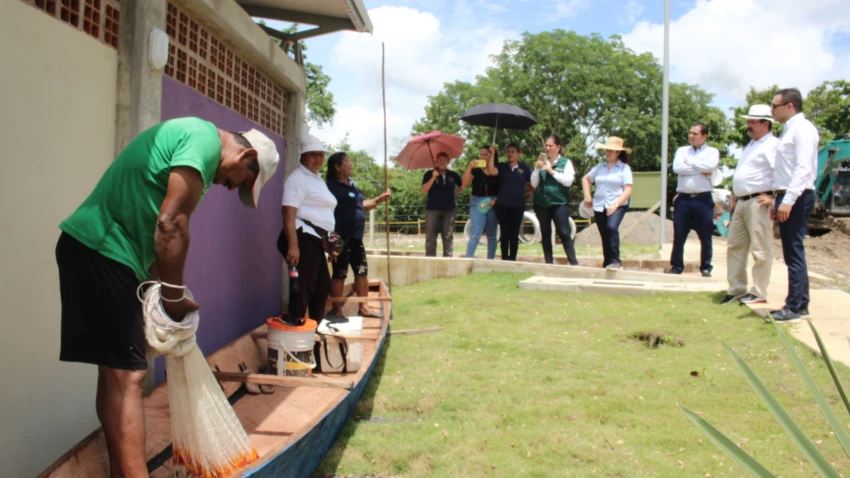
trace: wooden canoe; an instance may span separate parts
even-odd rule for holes
[[[267,376],[244,377],[239,366],[259,371],[265,365],[267,353],[266,326],[261,326],[206,358],[212,369],[220,372],[217,376],[236,413],[260,456],[258,460],[232,476],[239,477],[308,477],[322,461],[349,418],[368,384],[385,342],[392,306],[389,290],[382,281],[369,281],[369,296],[379,298],[370,307],[382,311],[383,319],[364,317],[363,330],[363,360],[360,369],[353,373],[316,373],[309,377],[279,377],[282,384],[271,394],[250,395],[246,393],[242,382],[264,381]],[[171,477],[171,436],[167,381],[158,386],[144,401],[148,467],[151,478]],[[40,474],[38,478],[109,478],[109,463],[102,429],[97,429]],[[345,315],[357,315],[359,300],[353,298],[342,306]],[[345,297],[350,293],[350,287],[346,286]]]

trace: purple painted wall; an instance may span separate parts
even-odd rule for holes
[[[163,75],[161,120],[190,116],[203,118],[228,131],[246,131],[256,127],[276,143],[281,160],[277,172],[263,188],[257,210],[251,210],[242,205],[236,191],[230,191],[219,185],[211,186],[190,219],[191,244],[184,279],[200,305],[201,318],[197,338],[198,345],[206,356],[260,325],[268,318],[280,314],[282,258],[275,245],[282,223],[280,208],[283,182],[286,140],[232,110],[218,104],[187,86]],[[164,360],[160,356],[156,362],[155,380],[158,385],[164,378]]]

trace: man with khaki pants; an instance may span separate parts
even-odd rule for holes
[[[744,304],[765,303],[772,263],[773,224],[770,213],[773,202],[772,180],[778,140],[771,132],[772,119],[770,105],[753,105],[745,116],[747,133],[753,139],[743,150],[733,178],[732,220],[729,230],[727,260],[729,287],[721,305],[739,301]],[[747,291],[747,265],[749,252],[754,257],[754,263],[752,271],[753,286]]]

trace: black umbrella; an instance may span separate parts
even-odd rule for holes
[[[486,126],[495,128],[493,141],[495,144],[496,130],[500,127],[507,129],[526,130],[538,123],[536,119],[529,113],[525,110],[513,105],[498,103],[493,104],[485,104],[475,106],[469,109],[461,115],[460,119],[472,125],[481,126]]]

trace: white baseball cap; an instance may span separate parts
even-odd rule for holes
[[[302,137],[300,144],[300,155],[308,152],[319,152],[330,153],[319,139],[312,135],[307,134]]]
[[[256,180],[251,188],[243,187],[239,187],[239,197],[242,203],[249,208],[256,209],[261,189],[264,185],[274,174],[279,163],[279,155],[275,143],[262,133],[255,128],[247,132],[241,133],[242,135],[258,153],[257,159],[259,165],[259,169]]]
[[[763,120],[767,120],[773,123],[774,121],[771,110],[771,106],[764,104],[757,104],[750,107],[747,115],[743,115],[740,117],[747,119]]]

